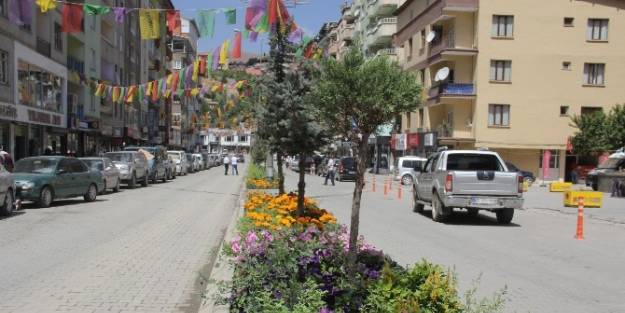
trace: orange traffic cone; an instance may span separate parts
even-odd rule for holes
[[[402,199],[402,191],[403,187],[400,185],[398,185],[397,199],[400,200]]]
[[[578,203],[578,210],[577,229],[575,239],[580,240],[584,240],[583,236],[584,212],[584,199],[580,197]]]
[[[384,196],[387,196],[389,191],[388,187],[389,187],[388,181],[389,180],[385,179],[384,186]]]

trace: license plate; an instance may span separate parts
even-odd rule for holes
[[[475,197],[471,199],[471,204],[474,205],[497,205],[497,199],[493,198],[477,198]]]

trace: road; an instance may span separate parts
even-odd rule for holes
[[[496,223],[493,214],[482,213],[474,219],[459,213],[447,224],[436,223],[431,220],[429,207],[423,215],[411,211],[410,193],[405,192],[401,200],[397,199],[396,184],[388,196],[384,197],[382,185],[378,179],[376,193],[371,192],[371,184],[367,185],[363,200],[360,229],[366,240],[383,250],[401,264],[411,264],[423,258],[457,270],[461,290],[467,290],[473,280],[481,276],[480,295],[490,295],[507,286],[507,297],[506,312],[585,313],[620,313],[625,312],[625,227],[625,220],[607,221],[605,216],[598,218],[585,218],[585,241],[575,241],[576,220],[575,209],[571,213],[548,209],[528,209],[517,211],[512,226],[501,226]],[[353,182],[337,183],[337,187],[323,186],[320,178],[308,175],[307,191],[309,195],[319,200],[321,207],[328,209],[336,214],[340,223],[349,224]],[[287,190],[296,190],[296,176],[288,172]],[[625,210],[625,200],[621,200],[620,208]],[[533,207],[538,201],[530,198]]]
[[[80,199],[59,202],[46,209],[39,209],[29,206],[11,217],[0,220],[0,312],[197,312],[211,262],[225,230],[231,219],[242,181],[242,176],[224,176],[221,167],[179,178],[167,183],[152,184],[149,188],[124,189],[119,193],[100,196],[95,203],[85,203]]]

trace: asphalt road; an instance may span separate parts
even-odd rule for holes
[[[230,221],[242,182],[242,176],[224,176],[221,167],[190,175],[165,183],[152,184],[149,188],[124,189],[119,193],[100,196],[95,203],[85,203],[80,199],[59,202],[46,209],[40,209],[29,206],[11,217],[0,220],[0,312],[197,312],[210,266],[226,227]]]
[[[396,184],[388,196],[384,196],[382,185],[378,178],[376,192],[372,192],[371,184],[367,185],[361,213],[361,233],[367,240],[386,252],[401,264],[411,264],[423,258],[457,270],[461,290],[467,290],[473,280],[481,276],[481,282],[478,292],[482,295],[490,295],[507,286],[507,297],[506,312],[585,313],[625,313],[625,221],[619,220],[608,221],[605,216],[595,218],[590,210],[585,222],[585,241],[574,240],[576,228],[576,208],[568,212],[551,209],[548,201],[544,203],[535,197],[539,192],[529,194],[531,207],[538,206],[545,209],[528,209],[516,211],[512,226],[499,226],[491,213],[482,213],[474,219],[460,213],[453,217],[448,224],[433,223],[428,206],[424,214],[413,213],[411,209],[410,194],[405,191],[401,200],[397,199]],[[319,200],[321,206],[334,212],[341,223],[349,224],[353,183],[349,182],[337,183],[337,187],[323,186],[320,178],[308,175],[307,191],[309,195]],[[296,176],[288,173],[288,190],[296,190]],[[620,207],[625,211],[625,199]]]

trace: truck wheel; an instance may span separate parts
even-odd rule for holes
[[[447,209],[443,204],[438,195],[438,194],[434,193],[432,199],[432,219],[436,222],[443,222],[448,219],[449,214],[445,214],[447,213]]]
[[[477,209],[467,209],[467,216],[471,217],[475,217],[478,216],[479,212],[479,210]]]
[[[414,195],[413,200],[413,212],[418,213],[422,213],[424,210],[424,205],[423,203],[419,203],[418,200],[420,200],[418,193],[418,191],[413,186],[413,191]]]
[[[496,215],[497,221],[500,224],[510,224],[513,218],[514,213],[514,209],[506,208],[507,209],[503,209],[496,211]]]

